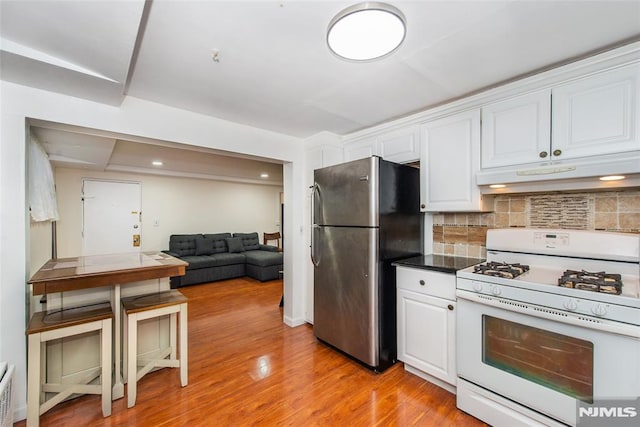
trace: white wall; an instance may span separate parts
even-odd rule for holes
[[[29,225],[26,202],[26,119],[32,118],[84,127],[217,149],[279,160],[284,163],[285,233],[288,237],[285,241],[285,304],[284,311],[286,324],[293,325],[304,323],[305,270],[303,232],[304,187],[304,160],[303,143],[299,139],[129,97],[118,107],[111,106],[1,81],[0,86],[0,285],[0,359],[16,365],[15,400],[15,420],[24,419],[26,414],[26,351],[24,329],[26,322],[26,282],[30,276],[29,241]]]
[[[258,232],[261,239],[263,232],[273,232],[279,230],[279,197],[282,187],[264,185],[134,174],[102,172],[64,168],[56,168],[55,173],[56,188],[60,218],[57,224],[57,248],[59,257],[80,256],[82,248],[82,215],[81,188],[83,178],[141,182],[142,200],[141,250],[148,251],[167,249],[170,234],[237,232]],[[159,226],[153,225],[157,218]]]

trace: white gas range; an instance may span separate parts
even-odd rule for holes
[[[578,408],[599,405],[613,398],[634,399],[640,395],[640,238],[635,234],[564,230],[518,229],[494,229],[487,232],[487,262],[457,272],[457,299],[458,407],[493,425],[575,425],[582,420]]]

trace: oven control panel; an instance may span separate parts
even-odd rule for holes
[[[570,242],[569,233],[555,232],[552,233],[548,232],[534,232],[534,238],[533,244],[535,248],[557,249],[569,247]]]
[[[470,294],[479,294],[479,301],[490,299],[502,300],[504,308],[526,304],[554,309],[560,312],[568,312],[577,315],[586,315],[594,325],[599,323],[597,319],[603,319],[622,322],[640,326],[640,320],[638,316],[638,308],[630,307],[566,295],[546,292],[544,288],[549,285],[537,285],[529,284],[527,288],[506,285],[498,282],[507,282],[511,279],[505,279],[488,276],[482,277],[478,280],[458,276],[456,280],[456,294],[458,298],[464,297],[465,293]],[[585,297],[589,297],[589,292],[583,291]]]

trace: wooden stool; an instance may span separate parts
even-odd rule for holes
[[[135,296],[122,299],[124,319],[123,326],[123,344],[124,348],[123,357],[125,377],[127,384],[128,408],[132,407],[136,404],[137,382],[154,368],[159,367],[179,367],[181,384],[184,388],[188,384],[187,369],[188,358],[187,353],[187,299],[177,289],[158,293]],[[137,321],[170,315],[170,339],[169,348],[165,349],[156,359],[146,360],[138,359],[137,350]],[[178,337],[179,339],[179,358],[176,354],[176,343]],[[179,336],[177,337],[177,323],[179,323]],[[143,365],[139,371],[138,364]],[[179,322],[177,316],[179,312]]]
[[[88,394],[102,394],[102,411],[104,417],[111,416],[112,327],[113,312],[109,303],[86,306],[47,312],[37,312],[31,318],[26,331],[28,339],[27,427],[39,426],[39,416],[75,393]],[[59,384],[47,383],[46,376],[46,370],[42,370],[42,362],[46,360],[46,347],[42,357],[42,345],[49,341],[85,333],[98,330],[101,335],[101,369],[99,373],[94,372],[85,377],[81,383],[73,384]],[[101,385],[96,385],[87,384],[98,376],[101,376]],[[45,401],[45,393],[57,393],[52,397]]]

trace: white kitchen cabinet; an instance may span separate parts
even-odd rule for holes
[[[475,183],[475,175],[480,169],[480,108],[466,111],[422,124],[421,129],[421,211],[426,212],[461,211],[480,211],[485,210],[483,198],[478,187]]]
[[[344,155],[345,161],[350,161],[377,155],[386,160],[398,163],[406,163],[420,160],[420,131],[419,126],[414,124],[395,128],[371,135],[367,137],[346,142],[344,146]]]
[[[579,159],[640,150],[640,65],[634,64],[593,75],[535,92],[482,106],[482,136],[481,169],[554,161]]]
[[[418,125],[412,125],[403,127],[385,133],[377,137],[378,153],[384,160],[400,163],[406,163],[420,160],[420,130]]]
[[[555,159],[567,159],[616,153],[621,153],[640,149],[640,64],[634,64],[587,77],[552,88],[552,105],[553,123],[551,156]]]
[[[549,157],[551,139],[551,89],[546,89],[539,91],[482,106],[482,121],[481,168],[487,168],[539,162]]]
[[[415,374],[454,393],[457,374],[455,361],[456,357],[455,352],[456,335],[455,328],[455,275],[413,268],[397,267],[397,334],[398,360],[404,362],[406,370]]]
[[[377,141],[375,136],[363,139],[347,142],[344,146],[344,162],[370,157],[374,155],[378,155]]]

